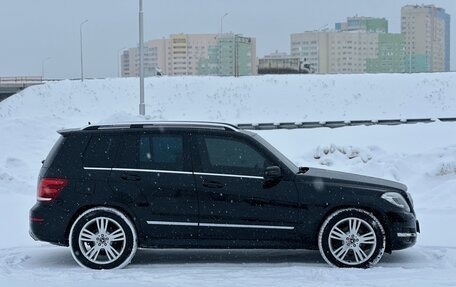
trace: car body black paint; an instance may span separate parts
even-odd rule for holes
[[[403,184],[374,178],[313,168],[301,174],[298,168],[293,166],[250,132],[240,132],[193,127],[143,128],[95,130],[71,130],[62,132],[62,137],[40,171],[40,178],[64,177],[70,182],[60,193],[57,199],[51,202],[37,202],[30,212],[31,217],[45,219],[41,222],[31,221],[30,233],[35,239],[68,246],[69,228],[77,216],[87,209],[97,206],[108,206],[116,208],[125,213],[133,222],[137,230],[140,247],[177,248],[286,248],[317,249],[317,236],[321,224],[331,212],[344,207],[357,207],[373,212],[384,225],[388,236],[388,251],[409,247],[415,243],[417,237],[407,238],[396,237],[398,232],[419,232],[414,210]],[[283,177],[273,182],[268,182],[258,177],[229,176],[205,172],[201,159],[201,139],[206,136],[227,138],[243,142],[262,155],[272,165],[279,166]],[[137,159],[139,155],[135,147],[141,135],[179,135],[183,138],[184,166],[178,173],[148,170],[141,170]],[[103,170],[83,168],[90,140],[95,137],[113,137],[116,146],[112,149],[112,165]],[[392,191],[403,194],[412,210],[407,212],[380,198],[383,193]],[[147,221],[187,223],[188,225],[147,224]],[[244,225],[253,226],[269,226],[275,228],[243,228]],[[222,227],[218,225],[229,225],[232,227]]]

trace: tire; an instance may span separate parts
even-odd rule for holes
[[[383,256],[386,244],[386,238],[384,229],[381,223],[373,214],[361,209],[351,208],[347,208],[335,212],[328,217],[321,226],[318,238],[318,242],[320,253],[326,262],[334,267],[355,268],[368,268],[378,263]]]
[[[136,231],[132,223],[124,214],[113,208],[97,207],[86,211],[79,216],[72,225],[69,236],[69,242],[72,255],[75,260],[80,266],[92,269],[111,269],[122,268],[129,264],[136,253],[137,247],[137,238]]]

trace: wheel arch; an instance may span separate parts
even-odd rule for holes
[[[95,204],[90,205],[86,205],[81,207],[73,214],[68,223],[65,232],[65,242],[68,247],[69,243],[69,237],[71,229],[73,225],[80,215],[87,211],[91,209],[98,208],[111,208],[116,210],[126,216],[132,223],[137,235],[138,245],[139,247],[141,243],[142,231],[140,225],[136,221],[136,216],[126,208],[118,205],[109,205]]]

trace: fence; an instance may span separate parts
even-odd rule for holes
[[[239,129],[254,130],[264,130],[287,129],[302,129],[321,128],[325,127],[330,128],[337,128],[351,126],[361,126],[384,125],[401,125],[405,124],[428,123],[439,122],[456,122],[456,117],[450,117],[446,118],[426,118],[404,119],[394,119],[374,120],[332,121],[299,122],[291,122],[269,123],[257,123],[239,124],[237,125]]]

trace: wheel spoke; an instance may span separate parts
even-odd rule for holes
[[[350,249],[345,247],[347,246],[343,245],[341,246],[337,249],[334,252],[335,258],[336,256],[339,260],[343,260],[348,252],[349,250]]]
[[[358,233],[360,225],[361,225],[361,221],[359,219],[355,218],[351,218],[350,220],[349,218],[349,229],[350,233],[356,235]]]
[[[125,240],[125,236],[124,232],[120,229],[117,230],[111,234],[110,235],[110,241],[123,241]]]
[[[375,244],[375,233],[372,231],[369,232],[360,236],[359,237],[359,243],[362,244],[371,244],[369,245]]]
[[[97,218],[96,222],[97,224],[98,232],[101,233],[106,233],[107,227],[108,222],[107,219],[103,218]]]
[[[96,261],[97,258],[100,252],[101,248],[94,246],[95,247],[90,254],[87,255],[87,257],[91,260]]]
[[[345,240],[347,235],[341,230],[337,227],[336,228],[335,226],[330,235],[330,238],[343,241]]]
[[[90,231],[86,229],[83,229],[81,232],[80,237],[82,241],[86,241],[95,242],[96,240],[96,235]]]
[[[105,246],[104,248],[109,259],[110,260],[116,259],[119,255],[119,251],[118,253],[117,250],[116,250],[110,245]]]
[[[355,257],[355,261],[358,262],[364,261],[364,259],[368,256],[359,248],[354,248],[353,250]]]

